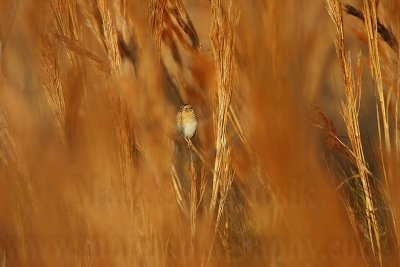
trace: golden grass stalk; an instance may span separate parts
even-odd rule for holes
[[[216,138],[216,155],[214,164],[213,185],[210,209],[214,210],[219,192],[220,183],[229,178],[225,162],[229,162],[229,146],[227,143],[227,136],[226,132],[228,115],[229,108],[232,96],[234,77],[234,73],[236,69],[234,50],[235,28],[238,22],[239,14],[232,8],[232,2],[229,2],[229,6],[225,4],[222,4],[221,0],[214,0],[211,4],[213,17],[212,21],[211,40],[216,69],[217,85],[217,101],[215,122]]]
[[[382,257],[380,235],[379,236],[378,224],[375,212],[376,212],[373,201],[374,197],[371,190],[369,179],[371,173],[367,170],[361,139],[361,134],[358,119],[361,95],[361,72],[360,57],[359,55],[357,66],[357,83],[356,88],[354,86],[345,87],[345,101],[342,101],[342,114],[350,141],[352,150],[355,155],[357,160],[356,164],[360,178],[364,195],[365,207],[365,217],[367,221],[369,235],[372,251],[379,260],[380,264],[382,264]],[[347,62],[347,67],[351,66],[350,57]],[[350,74],[350,79],[353,79]]]
[[[164,17],[165,9],[167,2],[167,0],[151,0],[149,3],[149,14],[149,22],[151,26],[153,31],[153,35],[155,42],[155,50],[158,56],[160,56],[161,50],[161,44],[163,28]]]
[[[185,212],[185,208],[183,198],[183,191],[181,183],[180,183],[178,175],[176,170],[174,166],[172,164],[171,166],[171,171],[170,169],[171,174],[174,192],[175,194],[176,200],[182,212]]]
[[[396,157],[396,162],[399,162],[400,149],[399,142],[399,117],[398,119],[399,113],[399,109],[400,89],[400,50],[399,48],[397,55],[397,77],[396,90],[395,115],[394,113],[395,119],[395,123],[394,127],[395,133],[395,139]]]
[[[75,0],[64,1],[56,0],[51,0],[50,5],[51,9],[54,15],[57,27],[57,31],[63,36],[65,36],[70,39],[77,43],[81,42],[81,33],[78,24],[79,24],[77,14],[77,1]],[[80,66],[81,62],[81,58],[72,51],[67,50],[68,56],[71,61],[76,67]]]
[[[191,157],[190,162],[190,202],[190,235],[191,239],[192,253],[194,253],[194,246],[196,234],[196,230],[197,210],[197,202],[198,204],[197,197],[197,174],[194,166],[193,157]]]
[[[218,181],[218,193],[220,197],[219,200],[216,220],[215,222],[214,235],[212,241],[211,246],[208,257],[208,261],[210,261],[216,236],[217,234],[219,223],[222,217],[224,210],[225,203],[234,178],[234,173],[230,169],[230,161],[231,151],[229,147],[226,156],[225,154],[226,159],[222,161],[223,166],[221,166],[221,180]],[[225,244],[223,245],[226,246],[227,239],[223,237],[221,241]]]
[[[376,90],[378,97],[379,108],[381,119],[382,124],[383,122],[383,127],[384,141],[386,152],[390,153],[391,149],[389,122],[387,111],[383,86],[378,47],[378,42],[377,19],[377,6],[378,2],[375,0],[366,0],[368,1],[363,1],[364,5],[364,12],[365,24],[367,32],[370,58],[370,64],[373,76],[375,82]]]
[[[374,205],[373,201],[373,197],[369,183],[369,177],[370,173],[367,168],[361,141],[361,135],[358,118],[360,105],[361,93],[361,76],[360,55],[358,56],[356,83],[355,83],[352,72],[350,56],[346,60],[344,42],[343,19],[341,4],[339,0],[327,0],[327,9],[336,27],[336,33],[335,44],[337,55],[342,71],[345,93],[345,99],[342,103],[342,116],[345,122],[346,130],[350,140],[352,153],[356,156],[356,165],[361,182],[364,196],[365,206],[365,218],[367,222],[367,227],[369,238],[370,246],[373,253],[378,259],[380,264],[382,264],[382,258],[381,245]]]
[[[97,0],[97,8],[100,18],[98,26],[100,29],[101,36],[100,37],[104,46],[111,68],[111,79],[107,79],[107,85],[110,91],[110,96],[113,102],[115,120],[114,124],[118,145],[118,159],[120,167],[120,171],[126,188],[125,193],[128,199],[132,200],[133,181],[130,176],[131,174],[134,162],[134,154],[137,146],[135,142],[134,131],[132,127],[132,122],[129,114],[130,110],[127,101],[124,101],[123,96],[117,85],[113,82],[121,75],[121,65],[122,61],[119,48],[119,44],[116,23],[111,13],[111,9],[108,3],[104,0]],[[123,18],[119,18],[120,21],[119,26],[125,25]]]
[[[399,157],[399,150],[398,117],[399,113],[398,109],[399,93],[399,67],[397,71],[397,84],[392,86],[396,88],[395,95],[393,116],[394,118],[392,128],[389,119],[392,87],[390,84],[388,92],[384,91],[381,65],[385,68],[385,53],[380,56],[379,37],[388,44],[397,55],[398,63],[400,59],[398,39],[396,35],[389,26],[384,24],[378,16],[378,9],[379,1],[363,1],[363,12],[350,5],[346,4],[344,8],[347,13],[358,18],[364,22],[367,34],[367,39],[369,50],[369,58],[371,73],[374,83],[375,90],[377,97],[375,102],[377,126],[380,150],[380,163],[385,183],[384,193],[387,201],[391,219],[394,227],[394,230],[397,241],[399,240],[397,225],[397,216],[394,207],[393,197],[390,193],[390,187],[396,175],[392,168],[387,164],[394,160],[398,163]],[[393,144],[391,140],[392,136],[395,139]],[[380,57],[383,59],[381,64]],[[386,73],[383,70],[383,75]],[[394,150],[392,147],[394,144]]]
[[[112,72],[116,74],[119,73],[119,68],[121,63],[121,59],[119,51],[118,40],[115,24],[111,16],[109,8],[104,0],[97,0],[97,6],[99,14],[101,19],[101,23],[100,27],[102,27],[101,31],[104,45],[106,50],[109,61],[112,68]]]
[[[3,42],[1,36],[0,37],[0,75],[2,72],[2,61],[3,47]]]
[[[58,67],[57,57],[54,50],[54,43],[51,42],[50,38],[45,38],[42,43],[42,55],[41,57],[42,61],[41,65],[42,69],[41,70],[45,92],[46,97],[50,108],[55,118],[57,128],[62,139],[64,141],[66,114],[64,97],[61,79],[60,74]]]

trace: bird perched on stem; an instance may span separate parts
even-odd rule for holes
[[[192,106],[188,104],[185,104],[181,106],[176,118],[176,123],[177,129],[182,136],[191,144],[190,139],[195,135],[197,127],[197,119]]]

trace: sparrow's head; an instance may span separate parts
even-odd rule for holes
[[[189,104],[183,104],[180,109],[182,112],[186,113],[193,112],[193,107]]]

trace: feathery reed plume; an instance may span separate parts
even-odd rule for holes
[[[165,9],[166,9],[167,0],[151,0],[149,3],[149,22],[152,28],[155,42],[155,50],[158,55],[160,55],[161,51],[161,46],[163,27]]]
[[[376,91],[378,96],[378,104],[380,116],[380,122],[383,123],[383,141],[381,138],[381,143],[385,143],[385,149],[387,153],[390,153],[391,149],[389,122],[387,111],[387,106],[385,99],[385,94],[383,86],[381,70],[379,53],[378,46],[378,27],[377,8],[378,2],[374,0],[363,1],[364,5],[364,14],[366,30],[367,30],[369,51],[370,59],[370,64],[375,84]]]
[[[216,141],[216,154],[214,166],[213,182],[213,186],[211,204],[210,209],[214,210],[220,190],[220,185],[229,179],[228,166],[230,165],[225,163],[230,161],[230,151],[226,133],[229,108],[232,96],[233,85],[236,68],[235,57],[234,52],[235,28],[239,18],[239,15],[233,7],[230,1],[228,6],[226,1],[216,0],[211,2],[213,17],[211,39],[215,64],[216,64],[217,80],[217,100],[215,121]]]
[[[342,115],[346,126],[346,130],[350,140],[351,146],[351,153],[356,157],[356,165],[358,172],[361,181],[365,206],[365,218],[367,222],[367,229],[369,236],[370,247],[373,253],[376,257],[382,266],[382,259],[381,244],[376,216],[376,211],[373,201],[373,197],[369,180],[371,173],[366,165],[363,149],[361,142],[361,134],[359,124],[359,113],[361,94],[361,77],[360,54],[358,60],[356,71],[356,83],[352,73],[350,55],[346,60],[344,42],[343,17],[340,0],[327,0],[327,8],[336,28],[336,32],[335,45],[338,59],[341,67],[343,78],[345,93],[345,99],[342,103]]]
[[[60,74],[58,67],[57,57],[54,50],[54,45],[49,37],[43,39],[41,50],[42,54],[41,58],[42,62],[41,67],[42,67],[41,72],[43,75],[43,82],[45,89],[45,94],[51,110],[56,119],[57,126],[61,139],[64,141],[66,113],[65,108],[65,104],[63,91],[61,79]]]
[[[375,0],[369,0],[364,2],[363,9],[366,29],[368,38],[369,56],[370,67],[375,89],[377,94],[376,105],[376,113],[378,124],[378,131],[380,148],[381,164],[384,180],[385,187],[383,191],[384,192],[389,203],[392,202],[390,194],[389,184],[389,180],[393,174],[387,172],[391,170],[387,166],[387,157],[393,157],[393,153],[391,138],[391,130],[389,122],[389,106],[390,92],[385,92],[383,85],[382,77],[380,56],[378,42],[378,33],[381,28],[377,14],[377,12],[379,1]],[[389,210],[392,217],[390,223],[393,223],[395,232],[396,232],[397,228],[396,214],[390,205]],[[396,37],[392,37],[394,44],[396,44]],[[399,239],[398,233],[396,233],[396,238]],[[400,97],[397,93],[396,98]],[[383,138],[382,135],[382,127],[383,129]],[[395,114],[396,118],[397,121],[397,114]]]
[[[121,59],[119,51],[118,38],[115,26],[110,13],[109,9],[106,4],[105,0],[97,0],[97,5],[102,24],[101,24],[104,41],[105,48],[109,59],[110,65],[111,63],[113,73],[117,74],[119,72],[119,68],[121,63]]]
[[[55,18],[57,27],[57,31],[60,35],[65,36],[70,39],[78,43],[82,41],[81,37],[81,33],[78,28],[79,20],[77,16],[77,0],[64,1],[56,0],[50,0],[50,6]],[[68,55],[73,64],[77,67],[81,66],[82,62],[80,57],[73,52],[69,50],[67,50]]]

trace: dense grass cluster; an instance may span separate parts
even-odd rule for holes
[[[265,0],[49,0],[45,1],[1,0],[0,6],[0,266],[340,266],[399,266],[400,161],[399,110],[400,88],[400,54],[398,40],[400,33],[400,5],[398,1],[359,0],[344,2],[337,0],[277,1]],[[182,103],[191,103],[199,121],[197,135],[189,142],[182,138],[175,129],[176,113]]]

